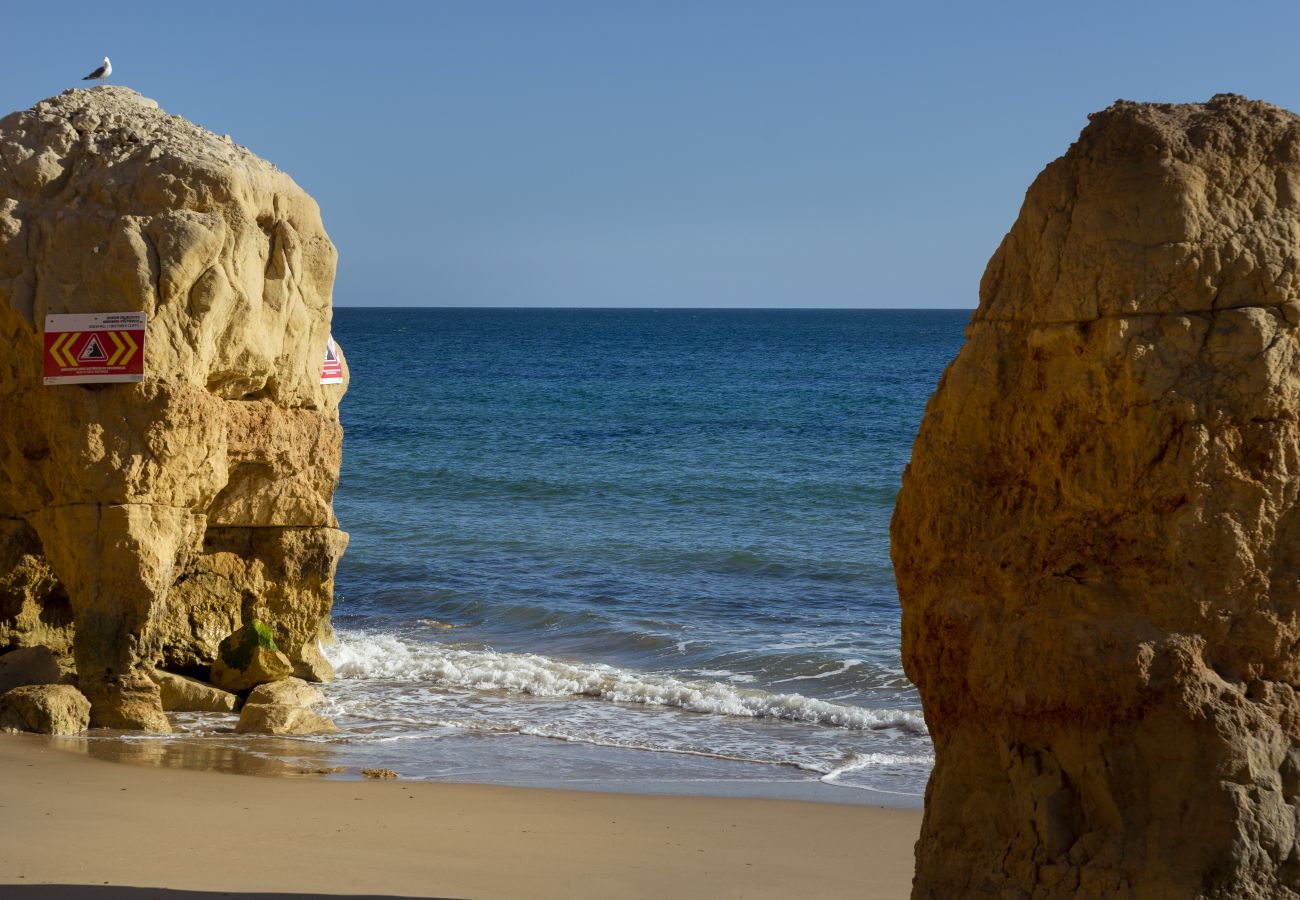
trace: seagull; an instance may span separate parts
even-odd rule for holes
[[[103,64],[81,80],[90,80],[101,81],[107,78],[112,72],[112,67],[109,59],[107,56],[103,58]]]

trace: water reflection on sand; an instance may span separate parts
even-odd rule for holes
[[[230,774],[273,776],[349,776],[348,767],[341,765],[336,751],[326,744],[266,736],[235,735],[233,729],[236,716],[222,717],[230,722],[212,722],[202,734],[145,735],[100,728],[88,735],[52,737],[50,746],[108,761],[148,766],[207,770]],[[360,772],[351,772],[352,777],[359,777]]]

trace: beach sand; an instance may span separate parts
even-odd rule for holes
[[[48,900],[107,900],[140,896],[192,900],[257,894],[485,898],[907,898],[921,811],[798,801],[638,795],[416,782],[264,777],[114,763],[59,749],[40,736],[0,735],[0,896]]]

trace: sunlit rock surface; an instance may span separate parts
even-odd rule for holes
[[[937,753],[917,855],[916,898],[1184,897],[1287,898],[1300,888],[1297,803],[1300,785],[1300,318],[1300,117],[1267,104],[1223,94],[1202,105],[1117,104],[1093,117],[1077,142],[1034,181],[1017,221],[988,265],[966,342],[929,403],[898,501],[892,532],[907,671],[920,690]]]
[[[311,652],[331,606],[334,568],[347,542],[331,511],[342,446],[337,407],[346,386],[319,384],[330,321],[336,255],[313,200],[276,167],[123,87],[103,86],[63,94],[0,120],[0,429],[0,648],[41,644],[74,655],[81,689],[92,702],[92,725],[161,730],[168,728],[150,672],[157,665],[196,670],[211,664],[220,640],[253,616],[267,622],[291,662]],[[44,386],[42,382],[43,322],[48,313],[146,312],[145,380],[136,384]]]

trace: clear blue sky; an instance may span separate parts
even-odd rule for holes
[[[5,51],[0,58],[0,114],[70,88],[107,53],[119,82],[279,164],[318,200],[341,257],[335,300],[338,305],[973,307],[983,266],[1011,223],[1032,177],[1074,139],[1091,112],[1117,99],[1198,101],[1228,90],[1300,110],[1300,3],[1125,2],[989,4],[782,2],[439,2],[2,3]]]

